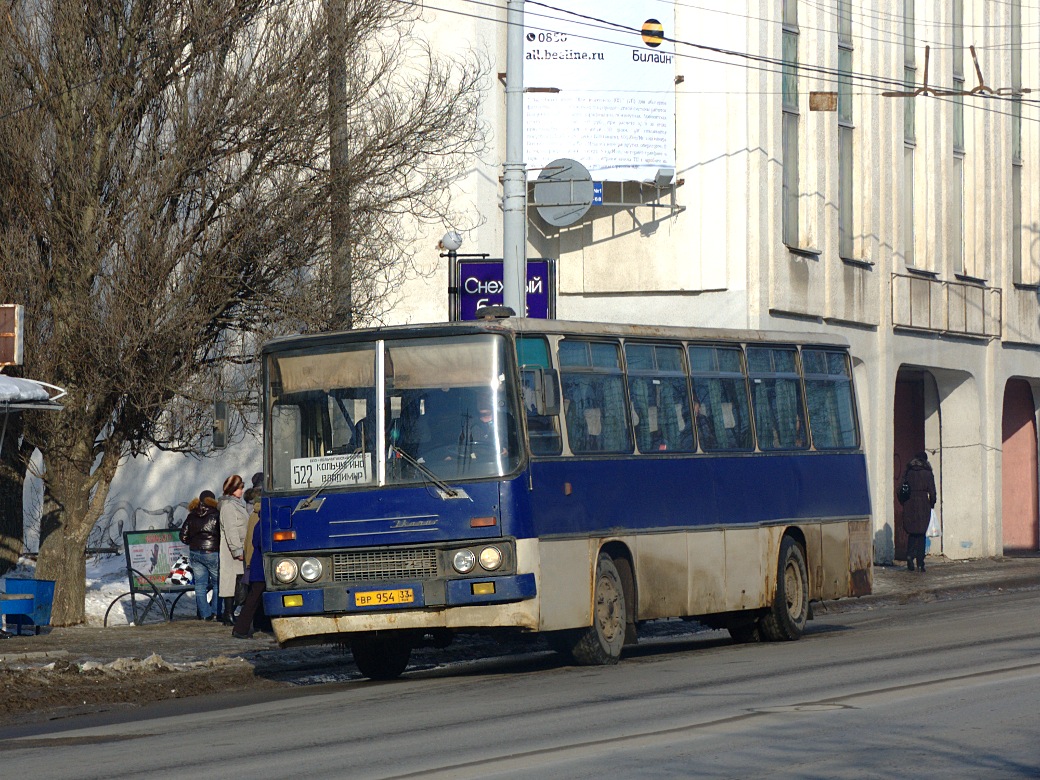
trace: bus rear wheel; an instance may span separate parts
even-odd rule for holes
[[[351,649],[354,660],[362,675],[373,680],[389,680],[398,678],[405,670],[409,662],[411,651],[411,643],[406,640],[383,637],[367,637],[354,639],[351,643]]]
[[[594,592],[592,623],[590,627],[579,632],[570,653],[577,664],[584,665],[602,665],[617,664],[625,641],[627,622],[627,607],[621,578],[613,560],[607,553],[601,553],[598,559]]]
[[[803,635],[809,612],[809,586],[805,556],[801,546],[791,537],[785,536],[781,542],[778,563],[776,591],[772,606],[759,622],[763,637],[771,641],[785,641],[796,640]]]

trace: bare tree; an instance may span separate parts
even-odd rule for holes
[[[250,398],[257,340],[273,333],[334,326],[335,295],[331,288],[327,21],[321,4],[270,0],[149,0],[59,0],[23,4],[12,0],[0,26],[0,298],[25,304],[26,374],[67,388],[64,412],[24,415],[24,438],[45,453],[48,508],[43,521],[38,574],[57,581],[53,620],[59,626],[84,620],[85,546],[122,458],[154,448],[200,453],[208,442],[210,403],[218,394],[238,404]],[[352,0],[348,30],[350,128],[349,199],[351,206],[353,321],[363,323],[382,317],[402,277],[411,272],[410,237],[420,224],[452,219],[448,187],[485,140],[477,111],[487,67],[480,58],[439,60],[414,37],[415,7],[386,0]]]

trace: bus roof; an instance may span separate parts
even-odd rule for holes
[[[649,339],[662,338],[691,341],[769,342],[774,343],[848,347],[848,341],[842,336],[816,332],[777,331],[653,325],[641,325],[526,318],[501,318],[449,323],[432,323],[383,327],[283,336],[267,342],[262,349],[263,353],[293,349],[303,349],[347,342],[371,341],[378,338],[403,338],[421,336],[449,336],[492,332],[499,333],[509,332],[528,335],[553,334],[566,336],[619,337],[630,339]]]

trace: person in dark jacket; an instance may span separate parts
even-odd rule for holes
[[[931,511],[936,502],[937,495],[933,472],[926,451],[918,452],[907,465],[903,479],[911,486],[910,496],[904,504],[902,517],[903,527],[908,536],[907,549],[907,567],[910,572],[915,570],[915,561],[920,572],[925,572],[925,536],[929,523]]]
[[[219,505],[212,491],[206,490],[189,503],[187,516],[180,530],[180,541],[188,545],[190,550],[189,558],[193,570],[196,602],[199,620],[216,621],[220,533],[219,520]],[[207,598],[207,590],[213,591],[212,603]]]

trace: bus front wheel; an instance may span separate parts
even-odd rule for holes
[[[804,552],[799,544],[791,537],[785,536],[781,542],[778,565],[776,591],[772,606],[759,622],[763,636],[770,641],[787,641],[799,639],[804,631],[809,612],[809,585]]]
[[[351,649],[354,660],[362,675],[373,680],[389,680],[398,678],[405,670],[409,662],[411,651],[411,644],[406,640],[383,637],[367,637],[354,639],[351,643]]]
[[[601,665],[616,664],[620,658],[625,639],[627,624],[627,607],[621,578],[613,559],[607,554],[601,553],[598,559],[594,591],[592,626],[579,632],[570,654],[579,665]]]

